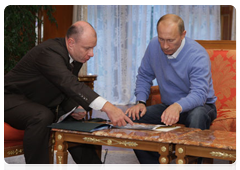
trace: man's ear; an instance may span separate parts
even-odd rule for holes
[[[186,30],[184,30],[181,36],[182,40],[183,40],[186,34]]]
[[[69,38],[68,40],[67,38],[67,42],[69,49],[72,49],[74,47],[75,43],[74,39],[73,38]]]

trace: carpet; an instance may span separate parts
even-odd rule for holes
[[[141,170],[140,165],[133,151],[126,151],[108,150],[105,161],[105,170]],[[12,157],[4,158],[4,170],[25,170],[25,161],[23,155],[19,155],[21,156],[16,156]],[[214,159],[213,170],[227,170],[228,168],[228,161],[222,160]],[[68,157],[68,170],[77,170],[77,166],[73,160],[72,159],[70,155]],[[174,159],[171,163],[172,167],[171,170],[174,170],[176,166],[175,161]],[[102,152],[102,160],[103,162],[104,158],[106,152],[104,149]],[[56,157],[54,157],[54,170],[56,170]]]

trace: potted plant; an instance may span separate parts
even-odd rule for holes
[[[52,6],[42,5],[12,5],[6,7],[4,11],[4,74],[11,70],[16,64],[31,48],[35,46],[37,39],[37,35],[35,29],[42,24],[44,20],[42,16],[42,12],[46,12],[48,18],[51,22],[55,22],[57,27],[57,23],[55,19],[52,14],[56,10]]]

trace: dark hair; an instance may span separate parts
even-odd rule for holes
[[[157,25],[157,29],[160,22],[169,18],[171,18],[172,21],[178,24],[179,32],[181,35],[185,29],[184,22],[181,17],[178,16],[173,14],[167,14],[163,16],[158,20]]]

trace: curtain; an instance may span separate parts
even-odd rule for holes
[[[233,11],[232,24],[231,38],[231,40],[236,40],[236,9],[237,8],[233,7]]]
[[[94,86],[96,92],[114,104],[118,104],[123,105],[135,102],[134,91],[137,71],[146,48],[150,40],[151,16],[151,6],[88,6],[88,22],[91,23],[96,30],[98,39],[94,57],[88,61],[88,73],[97,74],[98,76]]]
[[[169,13],[175,14],[179,16],[183,19],[185,27],[185,29],[187,32],[186,36],[196,40],[220,40],[221,38],[220,16],[220,5],[160,5],[156,6],[153,6],[153,25],[154,23],[153,32],[153,36],[157,36],[156,26],[157,22],[161,16],[162,16]]]
[[[72,23],[74,23],[78,21],[87,21],[87,9],[88,9],[87,5],[74,5],[73,8],[73,18]],[[81,69],[78,74],[80,76],[87,75],[87,63],[84,63]]]
[[[123,5],[117,6],[93,5],[88,7],[88,22],[91,23],[96,30],[98,38],[97,45],[94,51],[94,57],[88,61],[88,74],[94,74],[98,75],[97,80],[94,85],[95,91],[113,104],[123,105],[135,103],[135,99],[134,92],[137,72],[142,58],[149,42],[152,37],[157,36],[156,27],[157,22],[160,17],[168,13],[173,13],[179,15],[184,21],[188,37],[199,40],[220,40],[221,36],[220,27],[220,6],[213,6],[209,5],[205,6],[187,6],[183,5],[163,6],[143,6],[139,5],[129,6]],[[156,86],[156,80],[152,83]]]

